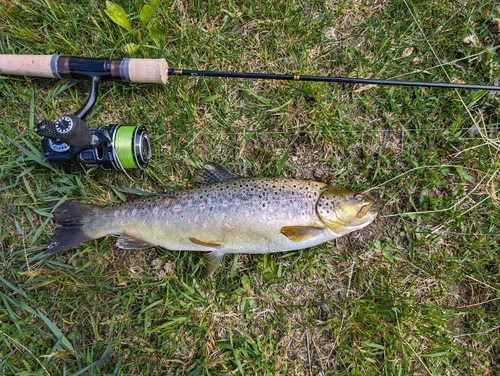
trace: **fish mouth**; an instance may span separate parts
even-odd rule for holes
[[[366,216],[370,211],[372,208],[374,204],[373,202],[369,203],[365,204],[367,205],[362,206],[362,207],[359,211],[356,217],[360,219]]]

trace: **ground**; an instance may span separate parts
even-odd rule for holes
[[[167,85],[145,85],[104,82],[101,87],[97,104],[85,120],[91,128],[110,123],[148,125],[154,156],[146,171],[90,171],[44,162],[34,128],[39,115],[51,120],[77,110],[87,95],[88,83],[0,75],[0,119],[4,137],[0,139],[0,374],[142,374],[215,375],[219,374],[318,375],[410,374],[415,375],[494,375],[499,373],[499,181],[498,96],[496,92],[170,76]],[[493,84],[498,84],[498,4],[486,1],[452,2],[366,1],[268,2],[136,1],[128,2],[33,2],[8,1],[0,4],[0,54],[54,54],[99,57],[166,58],[171,68],[261,72]],[[60,254],[48,255],[43,251],[55,228],[48,202],[70,199],[101,206],[122,201],[138,190],[167,193],[193,184],[193,175],[205,162],[214,160],[242,175],[312,179],[365,193],[375,200],[380,215],[369,227],[313,249],[280,254],[228,256],[212,278],[204,280],[202,255],[154,248],[137,251],[120,251],[111,238],[92,241]]]

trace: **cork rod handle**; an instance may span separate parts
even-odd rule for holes
[[[100,76],[102,80],[112,80],[128,82],[166,84],[168,75],[168,65],[165,59],[140,59],[136,58],[116,59],[112,60],[62,56],[56,55],[18,55],[0,54],[0,74],[7,75],[17,75],[32,76],[50,78],[88,78],[96,76]]]
[[[121,63],[122,68],[120,69],[125,73],[121,76],[123,80],[131,82],[144,83],[151,83],[166,84],[167,80],[167,75],[168,65],[166,60],[162,58],[160,59],[144,59],[132,58],[130,59],[123,59]],[[128,77],[128,80],[123,78]]]
[[[59,78],[56,67],[57,55],[26,55],[0,54],[0,74],[5,75],[19,75],[52,78]]]

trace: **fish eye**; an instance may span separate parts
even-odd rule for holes
[[[354,199],[356,202],[361,203],[363,200],[363,196],[360,194],[359,194],[355,196]]]

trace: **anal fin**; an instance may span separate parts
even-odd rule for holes
[[[206,268],[205,277],[207,278],[211,277],[214,272],[221,263],[224,256],[224,253],[222,253],[217,251],[213,251],[211,252],[205,253],[203,257],[205,264]]]
[[[323,228],[311,226],[286,226],[281,229],[281,233],[286,236],[291,240],[295,242],[300,242],[308,240],[317,236],[324,232]]]

